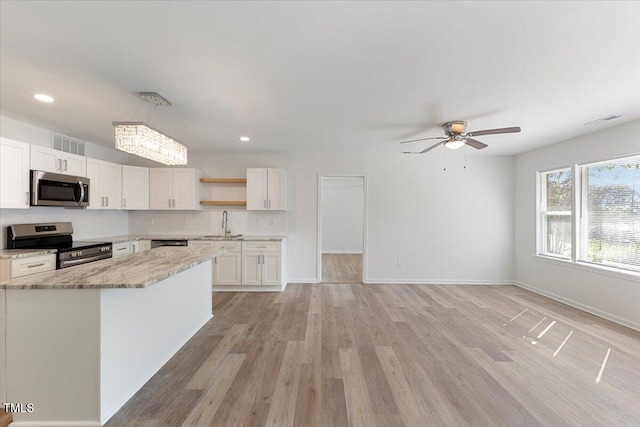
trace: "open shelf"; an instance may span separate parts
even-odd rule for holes
[[[218,205],[237,206],[246,206],[246,201],[229,201],[207,200],[204,200],[200,201],[201,206],[202,205]]]
[[[246,184],[248,179],[244,178],[200,178],[200,182],[203,183],[209,183],[230,184]]]

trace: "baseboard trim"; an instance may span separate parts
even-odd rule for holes
[[[298,278],[288,279],[288,283],[305,284],[316,284],[320,282],[318,280],[316,276],[315,278]]]
[[[514,285],[513,281],[509,280],[453,280],[449,279],[437,280],[414,280],[392,279],[367,279],[365,283],[368,284],[405,284],[428,285]]]
[[[213,286],[213,291],[216,292],[281,292],[285,290],[286,284],[282,285],[270,286],[259,286],[237,285],[227,285]]]
[[[362,251],[324,251],[323,254],[348,254],[361,255],[363,254]]]
[[[99,427],[103,425],[100,422],[90,421],[65,421],[45,422],[33,421],[15,421],[8,426],[13,427]]]
[[[581,303],[577,301],[564,297],[530,285],[526,283],[518,281],[512,282],[517,286],[565,304],[605,319],[635,330],[640,331],[640,323],[634,322],[629,320],[595,308]]]

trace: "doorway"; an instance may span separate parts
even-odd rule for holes
[[[324,283],[365,283],[366,259],[366,174],[319,174],[318,185],[318,262],[317,270],[318,281]]]

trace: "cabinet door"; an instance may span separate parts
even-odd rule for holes
[[[281,285],[281,256],[280,252],[263,252],[262,255],[263,259],[262,270],[262,285]]]
[[[141,252],[146,251],[151,249],[151,241],[149,240],[140,240],[139,243],[139,251]]]
[[[267,206],[269,210],[286,210],[286,171],[283,169],[268,169],[268,201]]]
[[[239,251],[234,253],[227,253],[220,255],[214,259],[214,285],[240,285],[242,282],[242,255]]]
[[[29,144],[4,138],[0,138],[0,208],[28,209],[30,204],[29,181],[30,181],[29,166],[29,153],[30,149]]]
[[[144,167],[122,166],[122,199],[123,209],[128,210],[149,210],[149,169]]]
[[[122,172],[121,165],[108,162],[102,162],[100,176],[101,181],[100,184],[102,196],[105,198],[105,209],[117,210],[122,208]]]
[[[59,151],[48,148],[35,145],[31,145],[31,149],[30,168],[34,170],[47,171],[45,172],[61,173],[62,162],[59,155]]]
[[[71,153],[59,152],[60,164],[60,172],[58,173],[86,177],[86,157]]]
[[[131,254],[140,252],[140,248],[139,241],[132,241],[130,242]]]
[[[267,194],[268,190],[267,169],[263,168],[256,169],[256,168],[247,169],[247,210],[267,210]]]
[[[104,197],[102,196],[101,181],[101,161],[89,158],[91,159],[87,159],[86,174],[90,181],[89,194],[89,205],[86,209],[104,209],[105,203]]]
[[[262,273],[262,269],[261,258],[262,256],[260,252],[242,252],[242,285],[261,285],[262,281],[261,275]]]
[[[173,173],[171,169],[156,168],[152,168],[149,172],[150,185],[149,196],[149,205],[150,209],[163,210],[173,209]]]
[[[173,169],[173,209],[190,210],[194,210],[198,208],[199,202],[197,199],[196,185],[200,185],[196,181],[196,174],[194,169]]]

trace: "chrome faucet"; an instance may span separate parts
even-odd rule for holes
[[[228,214],[226,210],[224,210],[222,216],[222,227],[224,230],[224,234],[225,236],[229,235],[231,231],[228,228]]]

